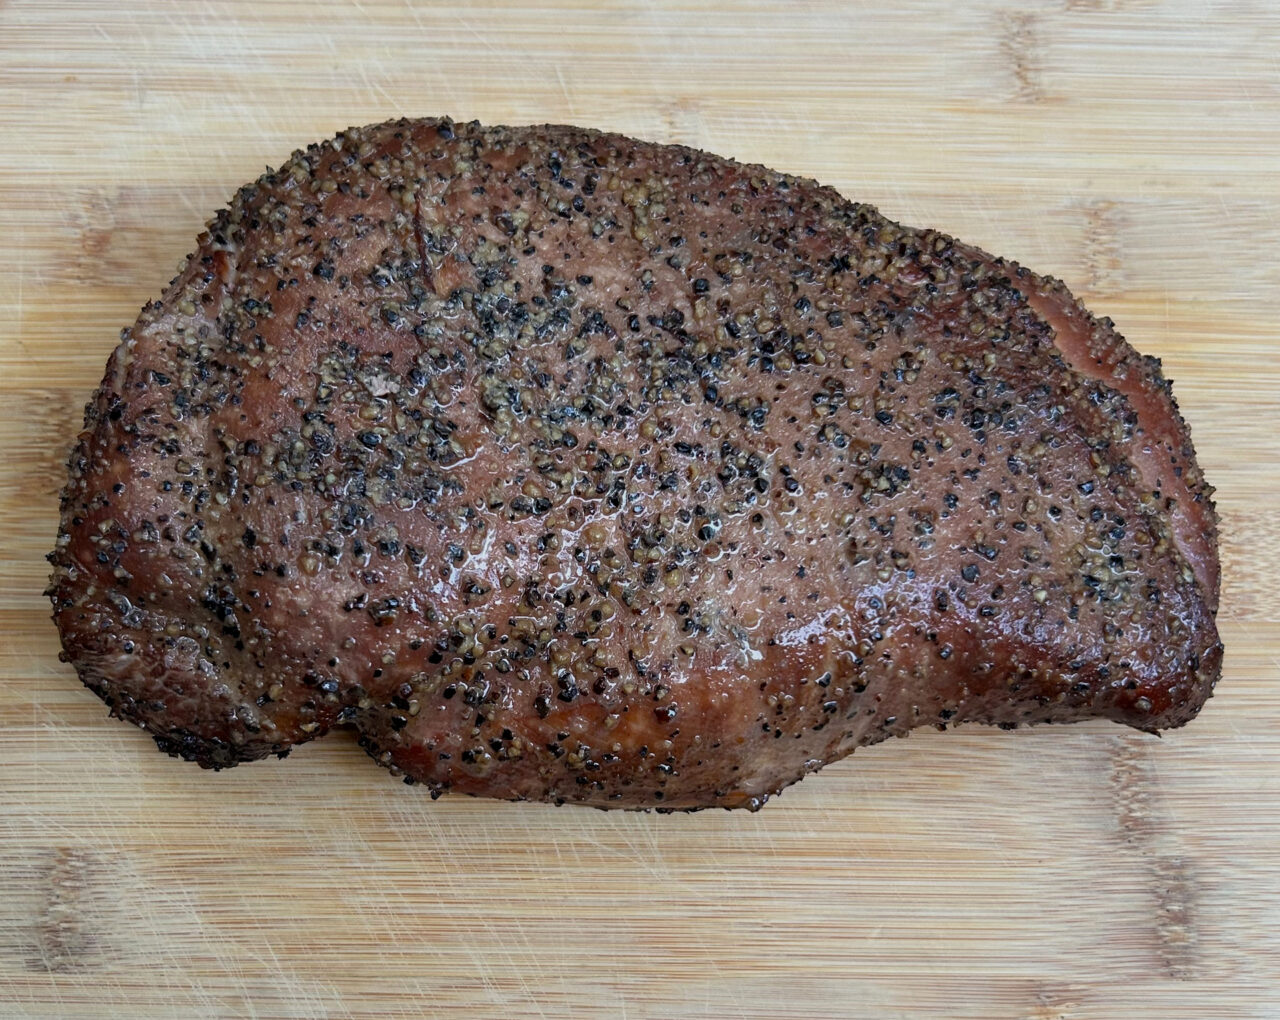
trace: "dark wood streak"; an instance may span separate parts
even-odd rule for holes
[[[28,969],[58,974],[79,973],[100,969],[108,957],[106,926],[100,924],[102,911],[108,896],[107,868],[96,855],[76,848],[58,847],[48,852],[49,858],[37,880],[42,903],[34,922],[31,945],[34,951],[25,961]]]
[[[1045,97],[1041,79],[1040,38],[1039,24],[1035,15],[1025,11],[1020,11],[1003,16],[1000,35],[1001,56],[1008,62],[1014,85],[1013,97],[1017,102],[1030,103],[1040,103]]]
[[[1201,969],[1199,918],[1195,862],[1186,852],[1168,819],[1157,773],[1144,740],[1119,737],[1113,739],[1111,783],[1120,837],[1127,851],[1135,856],[1146,875],[1154,909],[1153,928],[1163,971],[1174,980],[1195,981]]]
[[[1091,295],[1115,294],[1124,288],[1124,255],[1120,233],[1123,223],[1123,213],[1113,201],[1094,201],[1085,205],[1082,210],[1084,218],[1082,260],[1088,271],[1087,287]]]

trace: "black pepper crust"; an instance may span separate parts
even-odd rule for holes
[[[408,781],[485,796],[666,810],[761,805],[769,794],[855,749],[924,724],[1065,722],[1100,716],[1152,732],[1195,716],[1220,676],[1215,515],[1207,486],[1160,368],[1087,313],[1062,286],[933,231],[905,228],[814,183],[691,150],[567,127],[491,128],[442,120],[406,120],[347,131],[244,187],[214,219],[179,275],[121,336],[71,459],[50,592],[67,659],[114,713],[150,730],[163,750],[216,769],[279,753],[341,724],[354,724],[368,753]]]

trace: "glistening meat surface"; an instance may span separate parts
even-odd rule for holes
[[[435,791],[633,807],[757,806],[771,793],[860,746],[925,725],[1030,723],[1104,717],[1148,731],[1181,725],[1197,713],[1219,676],[1216,535],[1211,497],[1157,361],[1140,356],[1058,284],[929,230],[907,229],[814,183],[702,153],[570,128],[493,129],[423,119],[350,130],[241,189],[158,302],[148,305],[112,356],[71,461],[50,591],[67,658],[115,713],[148,729],[162,749],[216,768],[267,756],[349,723],[376,760]]]

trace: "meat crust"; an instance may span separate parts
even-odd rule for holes
[[[374,759],[432,791],[634,808],[758,807],[773,792],[853,750],[922,725],[1023,724],[1105,717],[1149,732],[1184,724],[1197,713],[1218,679],[1216,515],[1185,426],[1161,372],[1055,282],[930,230],[907,229],[814,183],[695,151],[568,127],[503,128],[408,120],[347,131],[244,187],[214,219],[170,287],[121,335],[71,458],[50,592],[67,659],[114,713],[147,729],[162,749],[216,769],[278,753],[349,723]]]

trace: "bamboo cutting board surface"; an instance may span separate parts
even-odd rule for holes
[[[52,1017],[659,1017],[1260,1018],[1280,1016],[1280,643],[1280,12],[1270,0],[977,0],[973,2],[503,3],[60,3],[0,0],[0,1013]],[[1229,655],[1219,693],[1192,726],[1157,740],[1104,723],[1025,732],[921,732],[828,768],[754,815],[721,812],[665,817],[430,798],[389,780],[341,733],[278,762],[213,775],[158,755],[145,734],[114,721],[61,663],[43,589],[65,454],[118,331],[169,278],[208,215],[266,164],[350,124],[442,112],[495,123],[571,122],[691,145],[817,178],[906,222],[934,226],[1063,279],[1146,352],[1162,356],[1221,504],[1225,584],[1220,624]]]

